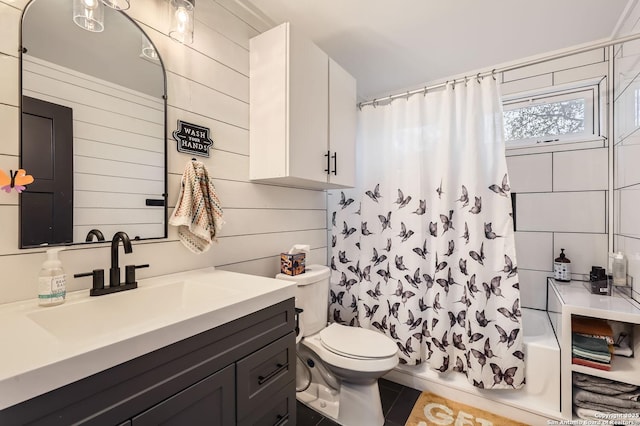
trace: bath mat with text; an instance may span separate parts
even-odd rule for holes
[[[461,424],[468,425],[497,426],[530,426],[480,409],[447,399],[431,393],[423,392],[417,400],[407,421],[405,426],[457,425]]]

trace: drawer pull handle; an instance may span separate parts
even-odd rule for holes
[[[287,368],[288,368],[288,363],[282,364],[278,363],[277,365],[277,369],[265,376],[259,376],[258,379],[258,384],[261,385],[268,381],[282,371]]]
[[[274,426],[280,426],[286,424],[289,418],[289,414],[288,413],[285,415],[278,415],[277,418],[277,423],[274,424]]]

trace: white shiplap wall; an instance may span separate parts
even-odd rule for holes
[[[296,243],[311,244],[312,250],[308,263],[326,263],[327,232],[326,227],[326,192],[249,183],[248,179],[249,39],[268,28],[265,24],[232,0],[202,0],[196,7],[195,43],[186,47],[167,38],[168,20],[165,1],[136,0],[127,13],[138,22],[159,50],[167,69],[168,99],[168,166],[169,214],[173,210],[178,194],[181,174],[190,156],[178,153],[170,135],[179,118],[211,128],[215,144],[210,158],[204,160],[212,175],[225,211],[226,224],[218,241],[209,252],[198,256],[191,253],[179,242],[174,228],[170,226],[168,239],[134,243],[133,253],[119,256],[122,264],[150,263],[152,267],[138,271],[141,278],[208,266],[266,276],[274,276],[279,270],[278,255]],[[3,134],[0,144],[0,166],[3,170],[16,169],[19,163],[19,68],[18,45],[21,12],[28,0],[0,0],[0,124]],[[0,201],[0,303],[34,298],[37,294],[36,277],[45,255],[41,249],[18,250],[18,196],[1,193]],[[110,251],[107,243],[88,246],[74,246],[60,255],[68,275],[98,268],[109,269]],[[69,278],[67,285],[70,291],[90,288],[90,280]]]
[[[606,266],[608,244],[607,207],[608,172],[608,143],[605,138],[568,143],[507,150],[507,160],[512,192],[516,192],[516,251],[523,306],[541,309],[546,309],[546,277],[553,276],[553,261],[563,247],[570,261],[574,279],[582,279],[590,270],[592,265]],[[513,96],[535,90],[552,90],[568,83],[585,80],[599,80],[600,92],[606,94],[608,67],[606,49],[595,50],[502,73],[501,78],[503,95]],[[599,123],[601,135],[607,136],[607,102],[601,102]]]

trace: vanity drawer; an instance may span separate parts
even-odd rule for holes
[[[239,426],[273,426],[296,425],[296,398],[295,383],[291,382],[287,384],[275,394],[271,393],[269,405],[265,405],[257,407],[251,412],[244,416],[237,424]]]
[[[295,359],[296,355],[295,346],[295,332],[292,332],[237,362],[236,366],[237,404],[238,419],[247,415],[265,403],[272,400],[274,393],[295,379]],[[296,388],[292,383],[290,388]]]

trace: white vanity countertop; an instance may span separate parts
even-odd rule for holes
[[[593,294],[584,286],[589,286],[589,282],[573,281],[566,283],[556,281],[550,278],[554,289],[560,297],[564,305],[568,307],[573,314],[604,318],[633,323],[640,323],[640,309],[634,300],[618,295],[609,296]]]
[[[0,305],[0,410],[99,372],[155,350],[244,316],[295,296],[295,283],[291,282],[206,268],[197,270],[140,280],[136,289],[90,298],[88,289],[69,293],[64,304],[52,307],[38,307],[36,299],[27,301]]]

